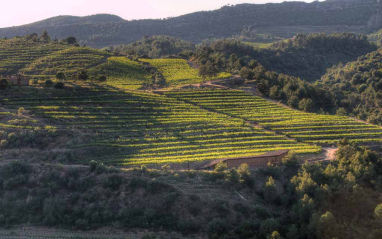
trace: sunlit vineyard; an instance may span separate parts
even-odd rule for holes
[[[199,83],[203,81],[202,77],[199,75],[198,70],[191,67],[186,60],[180,59],[140,59],[141,61],[149,63],[156,68],[162,73],[166,80],[168,84],[173,85],[188,84]],[[223,73],[225,72],[219,74],[215,77],[213,79],[223,78],[227,78],[231,76],[229,73]]]
[[[43,57],[55,52],[68,48],[68,45],[63,44],[59,43],[44,43],[35,41],[27,40],[23,38],[14,38],[12,39],[0,39],[0,75],[9,74],[16,74],[21,69],[25,67],[31,63],[36,59]]]
[[[147,72],[141,68],[140,64],[125,57],[110,57],[107,62],[97,66],[97,67],[91,69],[90,71],[92,75],[104,75],[108,77],[107,84],[113,86],[124,89],[130,89],[135,90],[141,88],[143,84],[150,84],[151,75]]]
[[[98,65],[106,61],[110,54],[105,51],[98,50],[86,47],[73,47],[60,51],[55,52],[48,56],[37,59],[25,68],[20,71],[27,75],[38,75],[53,76],[59,72],[63,72],[68,75],[72,75],[83,69],[87,69]]]
[[[294,150],[298,153],[317,153],[321,151],[320,147],[304,143],[299,143],[292,139],[253,127],[241,119],[231,118],[224,114],[210,112],[176,99],[164,96],[144,93],[115,91],[99,88],[91,90],[82,91],[70,96],[66,95],[41,95],[37,97],[23,97],[19,99],[9,99],[4,101],[5,107],[14,108],[23,107],[42,117],[52,120],[57,127],[62,128],[83,130],[91,133],[95,136],[85,144],[72,146],[76,148],[86,148],[93,147],[94,151],[101,148],[111,148],[106,155],[99,154],[98,158],[107,164],[126,165],[168,163],[179,163],[210,160],[220,158],[256,155],[279,149],[289,149]],[[89,158],[84,158],[78,163],[86,163]]]
[[[167,96],[183,100],[211,110],[223,114],[248,121],[280,134],[284,135],[302,142],[318,144],[335,144],[339,140],[346,137],[360,143],[378,142],[382,142],[382,127],[366,124],[344,116],[323,115],[303,112],[284,107],[259,97],[248,94],[241,91],[229,90],[230,91],[210,90],[208,91],[195,91],[173,92],[166,93]]]

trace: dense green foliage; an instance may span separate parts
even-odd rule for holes
[[[249,45],[237,40],[231,39],[223,39],[205,43],[197,49],[196,53],[197,61],[204,65],[208,61],[215,64],[218,69],[238,71],[244,66],[253,65],[248,63],[252,60],[256,60],[268,70],[293,76],[302,78],[308,80],[318,80],[322,75],[326,73],[326,69],[341,62],[344,63],[355,60],[360,56],[373,51],[377,48],[368,42],[366,37],[348,33],[334,34],[328,34],[319,33],[307,35],[299,34],[291,39],[280,41],[265,49],[254,49]]]
[[[382,50],[376,51],[361,57],[356,61],[348,63],[345,66],[341,65],[331,68],[326,75],[322,76],[322,84],[333,92],[336,98],[338,106],[344,109],[344,113],[350,113],[361,119],[377,124],[382,124],[382,111],[381,113],[382,100]]]
[[[322,238],[359,238],[367,234],[367,239],[378,239],[381,234],[380,206],[382,161],[378,154],[368,149],[359,147],[344,140],[339,144],[338,161],[328,164],[304,164],[300,169],[285,167],[273,167],[253,172],[249,171],[247,165],[242,165],[237,169],[208,172],[185,171],[181,172],[172,171],[165,167],[161,170],[148,170],[144,168],[121,171],[91,160],[89,167],[82,168],[46,165],[42,166],[33,166],[17,161],[0,166],[0,227],[7,227],[20,224],[40,225],[88,230],[111,225],[129,229],[162,229],[180,232],[185,235],[201,233],[211,239],[230,238],[234,239],[267,238],[305,238],[309,239]],[[232,189],[245,195],[248,199],[244,200],[231,193]],[[199,189],[193,192],[194,186]],[[348,226],[352,222],[352,227]]]
[[[41,34],[45,29],[55,38],[61,39],[71,35],[76,37],[80,40],[80,44],[85,44],[90,46],[103,47],[114,45],[131,43],[140,39],[146,35],[168,35],[197,43],[210,38],[230,37],[234,35],[239,35],[245,30],[250,32],[265,33],[286,37],[292,37],[295,32],[301,32],[300,28],[308,33],[315,32],[340,32],[344,31],[355,32],[367,32],[369,28],[376,28],[380,27],[376,11],[382,7],[376,0],[353,0],[349,1],[315,1],[311,3],[299,2],[286,2],[278,4],[242,4],[234,6],[226,6],[214,11],[198,12],[172,18],[152,20],[140,20],[126,21],[116,16],[104,15],[98,15],[85,17],[61,16],[35,23],[18,27],[0,29],[0,37],[11,37],[30,34],[35,32]]]
[[[128,45],[122,45],[108,48],[109,50],[114,52],[117,54],[121,54],[126,55],[137,58],[144,57],[157,58],[168,57],[173,55],[177,55],[182,52],[187,51],[191,51],[195,50],[195,46],[193,43],[184,41],[179,39],[167,36],[155,36],[149,37],[145,36],[140,40],[135,42]]]

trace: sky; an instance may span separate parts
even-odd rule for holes
[[[1,0],[2,12],[0,15],[0,27],[5,27],[16,26],[30,23],[60,15],[65,15],[84,16],[102,13],[115,14],[127,20],[136,19],[161,18],[172,17],[203,10],[212,10],[217,9],[225,5],[229,4],[233,5],[243,3],[253,3],[282,2],[285,0],[61,0]],[[299,1],[311,2],[314,0],[300,0]]]

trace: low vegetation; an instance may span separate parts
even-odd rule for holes
[[[8,227],[20,224],[29,224],[88,230],[110,225],[121,227],[125,229],[161,229],[181,232],[184,235],[208,235],[208,238],[282,238],[359,238],[367,233],[370,239],[379,239],[381,234],[380,207],[381,185],[382,162],[380,156],[365,148],[361,148],[346,141],[341,141],[337,161],[328,165],[320,163],[303,165],[301,169],[294,167],[274,167],[252,172],[244,165],[228,171],[221,167],[216,172],[174,171],[165,167],[161,170],[149,170],[143,167],[124,171],[108,167],[95,161],[90,161],[90,167],[38,166],[18,162],[14,162],[0,166],[0,210],[0,227]],[[355,226],[348,227],[350,220]],[[237,194],[244,195],[245,199],[240,198]]]

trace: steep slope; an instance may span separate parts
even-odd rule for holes
[[[8,40],[0,39],[0,75],[12,74],[16,74],[21,69],[25,67],[38,58],[46,56],[50,54],[58,51],[63,50],[69,47],[68,45],[59,43],[49,43],[38,41],[29,40],[25,38],[14,38]]]
[[[199,47],[196,52],[196,57],[200,65],[205,63],[206,61],[215,62],[216,67],[221,68],[225,70],[238,71],[249,62],[251,58],[256,60],[268,70],[274,71],[280,73],[302,78],[306,80],[318,80],[322,75],[326,73],[326,69],[341,62],[345,63],[356,60],[358,57],[376,50],[376,46],[368,42],[366,37],[348,33],[340,33],[330,34],[316,33],[308,35],[299,34],[290,39],[276,43],[269,47],[264,49],[254,48],[240,41],[229,39],[223,39],[210,42]]]
[[[346,111],[353,114],[361,119],[380,124],[382,123],[382,114],[381,110],[382,102],[382,49],[379,50],[358,58],[358,60],[347,64],[344,66],[340,65],[329,70],[327,74],[323,76],[321,80],[323,85],[334,91],[339,105]]]
[[[42,75],[51,76],[56,74],[59,72],[65,72],[66,75],[72,75],[76,73],[80,70],[90,68],[98,65],[106,61],[107,57],[111,56],[111,54],[104,51],[93,49],[86,47],[72,47],[61,51],[55,52],[47,56],[39,58],[34,61],[25,68],[21,69],[21,73],[28,75]]]
[[[168,35],[195,42],[199,42],[207,38],[218,38],[239,35],[244,30],[254,33],[269,33],[286,37],[290,37],[299,32],[338,32],[347,31],[360,33],[366,32],[370,29],[377,29],[381,27],[380,12],[382,5],[375,0],[348,0],[346,1],[331,1],[307,3],[301,2],[286,2],[279,4],[244,4],[233,6],[225,6],[218,10],[205,12],[198,12],[168,19],[160,20],[150,20],[124,21],[117,17],[99,15],[95,17],[78,18],[69,16],[50,19],[36,23],[22,26],[0,29],[0,37],[10,37],[35,33],[42,33],[45,29],[54,37],[61,38],[71,35],[78,37],[81,43],[93,46],[100,47],[111,45],[132,43],[145,35]]]

